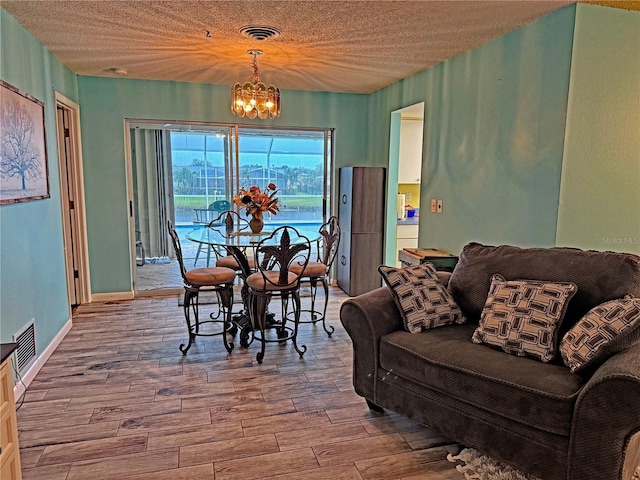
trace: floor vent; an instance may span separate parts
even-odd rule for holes
[[[17,363],[17,370],[20,373],[29,368],[36,359],[36,351],[35,328],[34,318],[20,330],[13,335],[13,342],[18,343],[18,346],[15,352]]]

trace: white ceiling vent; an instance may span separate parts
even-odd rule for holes
[[[261,25],[247,25],[240,28],[239,31],[243,36],[256,40],[261,41],[280,37],[282,33],[279,29],[274,27]]]

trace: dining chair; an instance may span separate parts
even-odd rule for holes
[[[298,327],[300,316],[300,283],[301,275],[295,273],[291,270],[291,266],[300,266],[303,272],[309,261],[310,253],[310,242],[308,238],[300,234],[295,228],[288,226],[278,227],[272,234],[258,242],[254,252],[255,258],[256,272],[246,278],[246,283],[248,290],[248,299],[249,313],[253,329],[253,339],[260,341],[261,349],[255,358],[260,365],[263,361],[266,343],[273,342],[284,342],[291,339],[296,352],[302,357],[307,349],[306,345],[297,346]],[[273,297],[280,298],[282,309],[281,321],[272,318],[271,323],[267,326],[267,306]],[[287,314],[290,299],[292,301],[293,315],[293,326],[286,325],[289,319]],[[275,328],[277,339],[267,338],[266,331],[267,327]]]
[[[319,230],[320,236],[317,242],[317,261],[310,261],[303,269],[301,265],[293,264],[289,270],[301,276],[301,284],[308,284],[310,289],[310,303],[309,308],[302,309],[300,313],[307,313],[309,319],[301,319],[298,323],[311,323],[315,324],[320,320],[329,338],[336,329],[332,326],[327,327],[326,320],[326,314],[329,297],[329,273],[333,263],[337,254],[341,233],[339,222],[337,217],[331,216],[328,221],[321,226]],[[316,310],[316,303],[318,282],[323,286],[324,294],[324,304],[322,310]]]
[[[217,229],[225,237],[250,232],[250,226],[248,221],[244,219],[235,211],[228,210],[220,213],[209,225],[208,228]],[[215,256],[215,265],[221,267],[225,267],[233,269],[243,275],[250,273],[254,270],[255,265],[253,255],[246,256],[246,250],[242,251],[243,255],[239,259],[235,256],[226,251],[215,248],[212,248]],[[241,267],[240,262],[244,261],[245,259],[247,263],[244,269]]]
[[[226,332],[235,335],[238,328],[232,324],[231,313],[233,302],[233,287],[236,276],[236,272],[232,269],[224,267],[209,267],[186,270],[179,237],[171,221],[167,221],[167,225],[179,265],[185,291],[183,305],[185,318],[188,330],[189,338],[187,346],[183,343],[178,347],[185,356],[197,336],[209,336],[222,335],[225,348],[230,352],[234,346],[228,342]],[[201,321],[199,317],[199,291],[215,291],[218,301],[218,311],[216,315],[210,315],[210,320]],[[222,330],[211,333],[200,333],[200,326],[208,323],[222,323]],[[193,314],[193,323],[190,314],[190,310]]]
[[[194,224],[198,224],[210,226],[214,222],[216,217],[219,218],[221,212],[229,211],[231,207],[231,202],[228,200],[219,200],[211,203],[206,209],[194,208],[195,217],[193,221]],[[194,266],[196,265],[203,246],[202,242],[198,247],[194,262]],[[211,247],[207,245],[207,259],[206,266],[209,267],[210,261]]]
[[[136,266],[144,266],[146,262],[144,245],[141,239],[141,231],[137,230],[135,232],[135,237],[136,259]]]
[[[218,200],[213,202],[206,208],[194,208],[194,218],[193,223],[198,224],[208,224],[221,212],[229,210],[231,207],[231,202],[228,200]]]

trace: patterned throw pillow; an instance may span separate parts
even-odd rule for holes
[[[556,340],[558,328],[561,323],[569,301],[578,289],[574,283],[556,283],[525,280],[506,281],[501,275],[492,275],[489,293],[478,326],[473,335],[472,341],[502,348],[503,351],[520,356],[530,356],[544,362],[548,362],[554,359],[556,352]]]
[[[429,263],[413,267],[403,268],[397,268],[380,265],[378,270],[391,292],[393,298],[403,317],[405,329],[411,333],[417,333],[423,330],[453,323],[465,323],[466,319],[457,305],[444,286],[440,283],[435,268]]]
[[[590,367],[594,367],[605,360],[610,356],[640,342],[640,299],[627,297],[604,303],[595,307],[585,314],[565,335],[560,344],[560,352],[564,362],[570,369],[572,373],[578,373]]]

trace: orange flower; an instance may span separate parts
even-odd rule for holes
[[[233,198],[233,203],[241,208],[245,208],[247,216],[254,215],[259,212],[268,212],[274,215],[278,213],[279,209],[278,200],[275,196],[277,192],[277,186],[273,183],[269,183],[263,193],[259,187],[255,185],[248,188],[241,188],[237,195]]]

